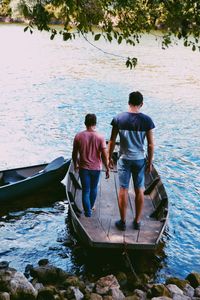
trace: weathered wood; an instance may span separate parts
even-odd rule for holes
[[[116,168],[110,172],[110,178],[105,180],[105,171],[102,172],[98,189],[98,194],[93,213],[91,219],[84,216],[82,204],[82,193],[80,181],[77,173],[73,176],[68,174],[73,174],[73,164],[71,164],[67,177],[67,193],[71,192],[74,198],[75,205],[82,213],[81,215],[73,212],[73,204],[69,204],[72,214],[72,222],[76,231],[79,235],[81,240],[87,245],[92,247],[107,248],[121,248],[126,247],[130,249],[155,249],[167,222],[161,222],[157,216],[153,216],[155,209],[159,207],[164,197],[166,203],[166,193],[164,187],[156,170],[154,168],[152,174],[146,176],[145,186],[148,192],[145,196],[141,230],[135,230],[133,227],[133,222],[135,215],[135,196],[133,182],[131,181],[128,193],[128,201],[127,214],[126,231],[121,231],[116,228],[115,222],[120,219],[118,204],[118,194],[119,186]]]

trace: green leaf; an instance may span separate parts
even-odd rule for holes
[[[95,41],[99,40],[101,36],[101,34],[96,34],[94,38]]]
[[[119,36],[118,40],[118,44],[121,44],[122,40],[122,36]]]
[[[67,32],[64,32],[63,35],[63,40],[66,41],[70,39],[71,39],[71,34]]]
[[[109,34],[107,34],[107,38],[110,43],[112,40],[112,36]]]

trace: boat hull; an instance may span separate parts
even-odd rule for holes
[[[1,171],[1,180],[5,184],[0,186],[0,201],[6,201],[25,196],[34,192],[44,187],[49,186],[52,184],[55,184],[63,180],[66,174],[70,164],[70,160],[59,159],[55,160],[58,164],[52,164],[49,170],[48,168],[49,164],[44,164],[28,167],[10,170]]]
[[[66,186],[66,195],[69,202],[69,208],[72,226],[80,241],[87,247],[97,248],[124,249],[122,248],[130,249],[153,250],[157,247],[166,226],[168,217],[168,200],[166,192],[162,182],[155,168],[153,168],[152,174],[146,174],[145,183],[145,202],[141,230],[133,230],[133,221],[135,213],[134,202],[134,192],[133,183],[131,182],[129,190],[129,201],[127,213],[127,228],[125,232],[119,231],[115,226],[115,221],[120,218],[119,214],[117,194],[119,188],[118,183],[117,169],[116,168],[111,172],[111,176],[107,181],[105,178],[105,171],[102,172],[96,204],[96,209],[93,213],[91,218],[85,217],[83,213],[82,200],[81,201],[82,194],[81,185],[78,173],[74,171],[73,163],[71,163],[66,177],[67,181]]]

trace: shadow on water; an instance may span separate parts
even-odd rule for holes
[[[57,184],[47,187],[39,189],[30,195],[5,201],[1,201],[1,203],[0,218],[5,215],[12,211],[12,212],[21,211],[25,210],[30,207],[36,207],[40,208],[46,206],[50,206],[56,201],[62,201],[66,199],[66,197],[65,186],[61,183],[57,183]]]
[[[147,274],[153,281],[161,282],[163,280],[157,277],[159,270],[162,269],[165,262],[166,255],[164,250],[165,242],[161,240],[156,250],[136,250],[116,249],[101,249],[89,248],[79,242],[78,238],[73,230],[69,217],[66,221],[69,228],[70,234],[73,237],[75,237],[76,241],[75,245],[72,250],[73,258],[73,262],[76,267],[76,273],[86,275],[87,277],[94,276],[96,277],[105,276],[109,274],[116,274],[120,272],[125,272],[126,274],[131,276],[134,275],[142,277],[143,274]]]

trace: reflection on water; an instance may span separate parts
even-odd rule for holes
[[[95,112],[98,118],[98,129],[104,133],[107,139],[110,134],[110,121],[115,114],[126,109],[128,93],[133,90],[141,90],[145,100],[143,111],[151,115],[156,125],[155,134],[155,164],[165,185],[170,201],[170,214],[169,223],[160,247],[152,257],[146,260],[146,254],[132,259],[136,269],[146,264],[155,272],[155,277],[159,280],[170,275],[184,277],[192,270],[200,271],[200,208],[199,204],[200,186],[199,178],[200,170],[200,144],[199,140],[200,108],[199,104],[200,86],[200,53],[178,46],[163,51],[151,36],[145,36],[142,43],[136,47],[124,45],[107,44],[100,40],[101,49],[121,55],[138,57],[139,65],[133,72],[124,68],[124,62],[116,57],[107,56],[90,46],[82,39],[65,43],[58,39],[50,42],[45,33],[24,34],[23,26],[7,25],[0,25],[1,44],[0,69],[0,96],[1,109],[0,133],[1,137],[0,158],[1,169],[37,164],[50,161],[61,155],[70,158],[73,138],[76,132],[84,128],[83,120],[86,113]],[[34,263],[42,257],[47,257],[53,262],[67,270],[86,272],[93,267],[88,258],[81,256],[77,246],[73,246],[70,236],[67,204],[55,195],[54,201],[46,202],[45,197],[34,205],[32,199],[29,205],[20,207],[16,203],[6,210],[5,205],[1,203],[0,240],[0,258],[10,260],[14,267],[24,268],[26,263]],[[115,253],[114,263],[110,256],[98,261],[100,271],[106,268],[111,270],[123,266]]]

